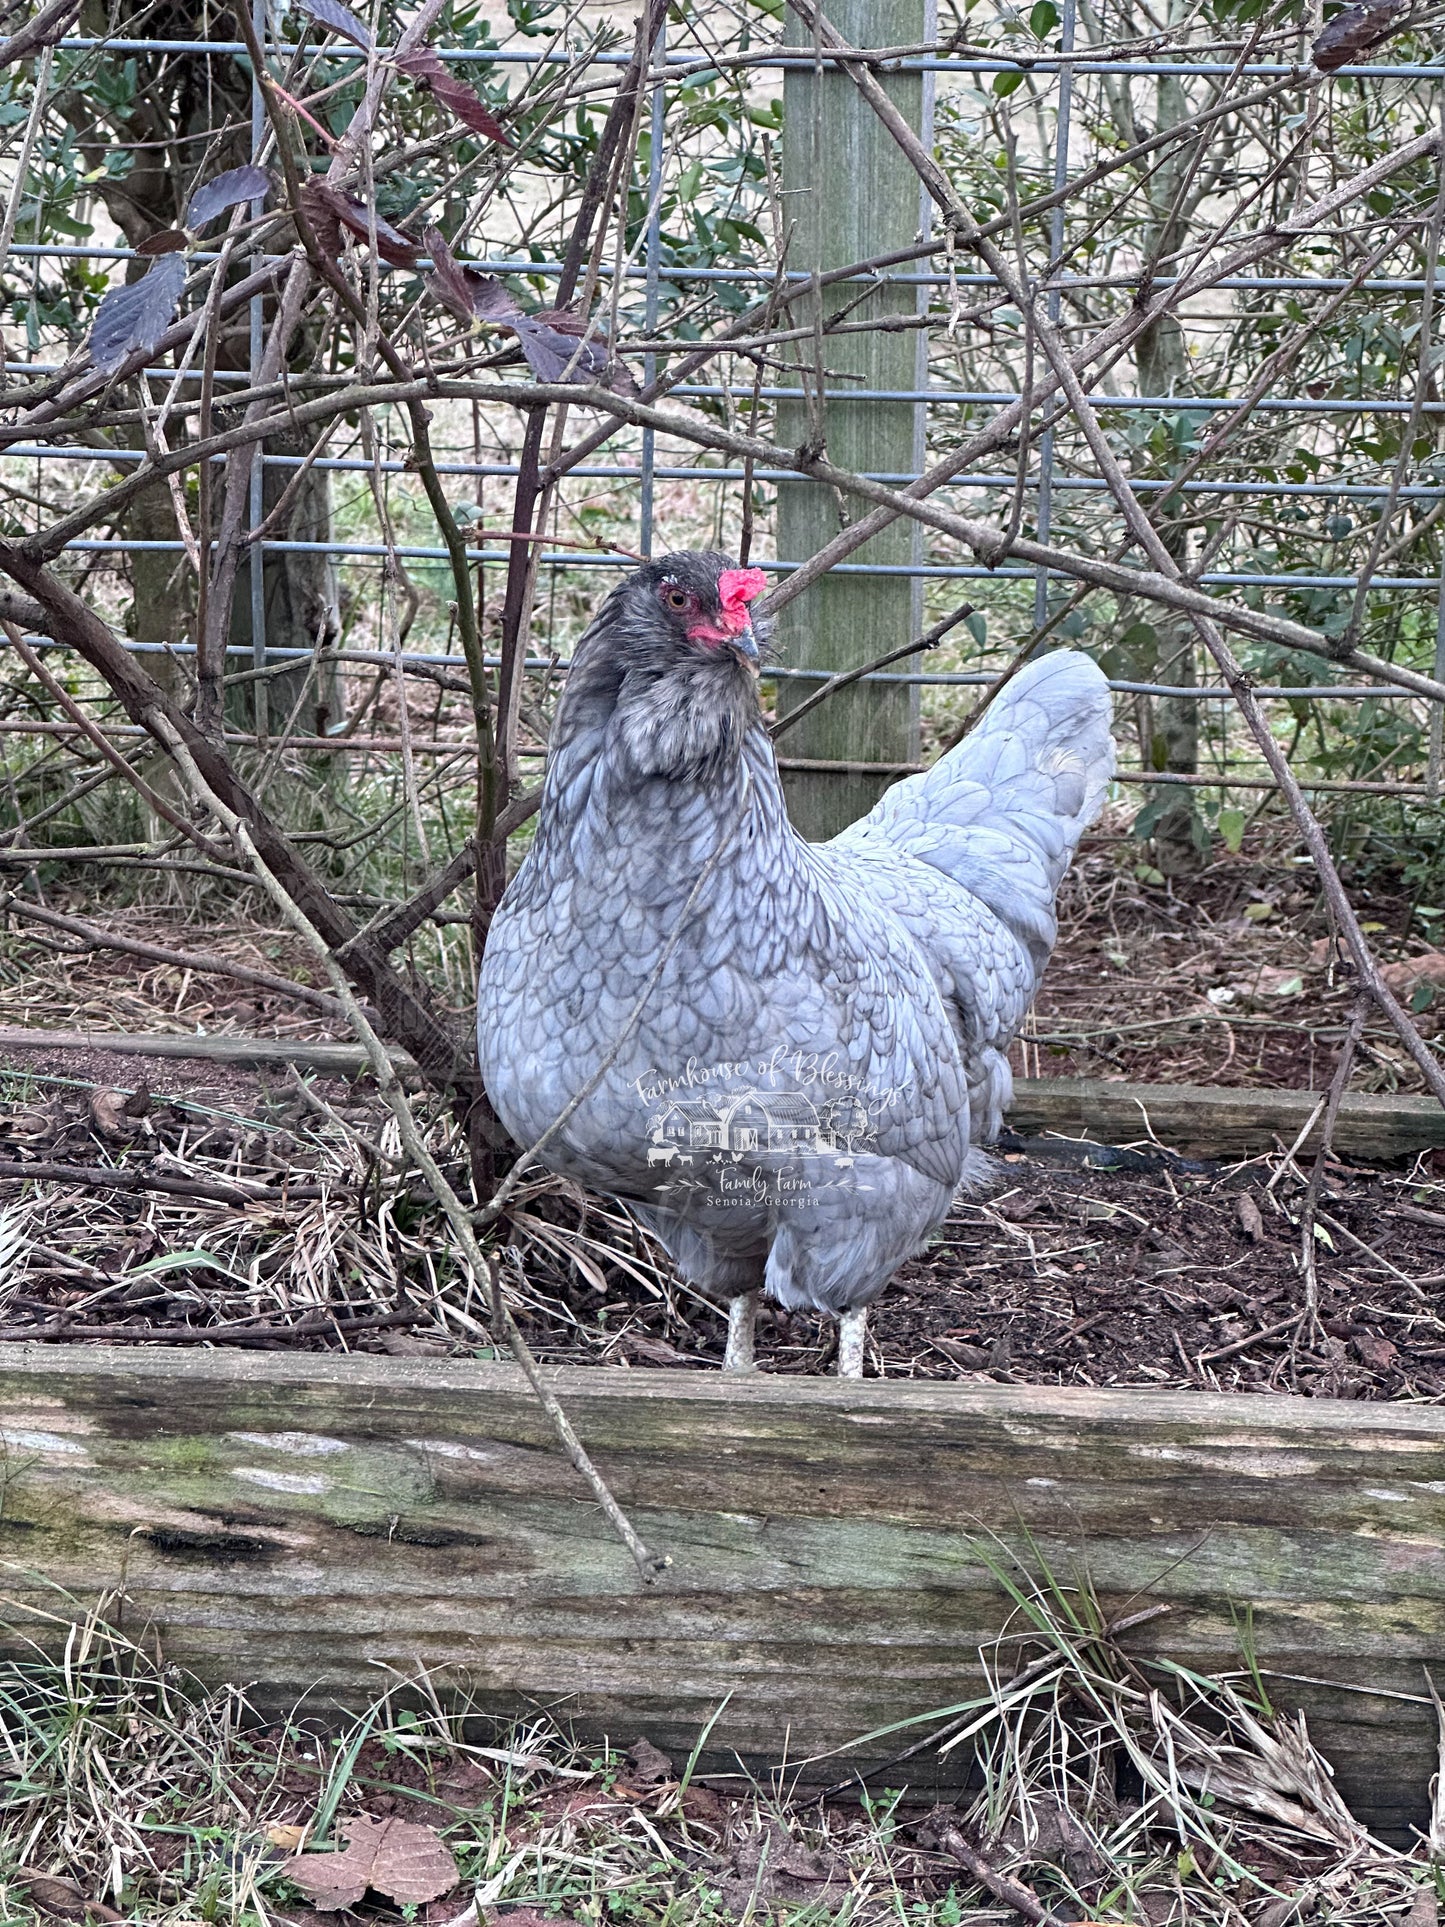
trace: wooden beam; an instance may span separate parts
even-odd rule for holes
[[[1010,1130],[1025,1138],[1046,1132],[1111,1145],[1158,1144],[1208,1158],[1264,1152],[1293,1143],[1324,1101],[1322,1092],[1167,1084],[1133,1084],[1093,1078],[1016,1080],[1014,1102],[1007,1119]],[[1385,1163],[1445,1146],[1445,1110],[1431,1096],[1348,1094],[1342,1100],[1333,1140],[1339,1154]],[[1318,1120],[1303,1149],[1312,1150],[1318,1143]]]
[[[883,255],[914,240],[929,207],[912,168],[845,73],[800,69],[784,75],[783,177],[788,269],[820,272]],[[850,389],[919,391],[927,382],[926,330],[835,335],[825,343],[823,407],[784,403],[778,410],[778,441],[790,447],[821,440],[833,461],[870,474],[914,474],[922,469],[923,407],[906,402],[848,401]],[[905,685],[856,685],[838,692],[789,734],[784,780],[792,821],[812,841],[830,837],[871,808],[889,781],[886,773],[854,768],[797,768],[798,762],[909,764],[918,759],[917,690]],[[904,576],[867,578],[836,572],[805,592],[779,619],[779,643],[790,666],[839,671],[865,663],[921,633],[922,581]],[[801,564],[838,534],[842,509],[836,492],[815,482],[785,481],[778,488],[778,553]],[[887,45],[933,37],[934,0],[829,0],[828,17],[855,45]],[[916,564],[922,557],[920,530],[899,521],[856,551],[848,566]],[[882,82],[911,125],[929,133],[932,76],[894,72]],[[884,285],[848,314],[851,321],[918,313],[918,289]],[[856,299],[864,284],[831,288],[822,298],[823,318]],[[807,372],[800,385],[813,391],[818,349],[804,341],[790,351]],[[814,685],[789,681],[778,686],[780,713],[808,698]],[[812,48],[812,36],[790,10],[784,35],[791,46]],[[794,315],[811,319],[812,308],[799,302]]]
[[[1172,1149],[1201,1156],[1222,1157],[1270,1150],[1279,1143],[1292,1144],[1320,1102],[1322,1093],[1269,1089],[1123,1083],[1105,1079],[1015,1079],[1015,1098],[1007,1119],[1009,1130],[1023,1137],[1051,1134],[1113,1146],[1155,1142]],[[292,1065],[339,1077],[360,1077],[367,1069],[366,1053],[356,1044],[243,1037],[44,1030],[0,1026],[0,1062],[15,1051],[101,1050],[127,1056],[200,1060],[242,1068],[277,1069]],[[1387,1162],[1445,1146],[1445,1112],[1432,1097],[1352,1094],[1343,1099],[1334,1142],[1340,1154]],[[418,1075],[407,1052],[392,1047],[390,1058],[400,1072]]]
[[[124,1056],[205,1061],[240,1068],[282,1069],[290,1065],[340,1077],[357,1077],[369,1068],[363,1047],[352,1043],[308,1042],[231,1035],[137,1034],[0,1027],[0,1061],[15,1052],[71,1050],[102,1051]],[[397,1071],[419,1076],[413,1057],[395,1045],[387,1051]]]
[[[1445,1411],[1417,1405],[1021,1386],[758,1378],[602,1368],[549,1373],[583,1439],[644,1535],[674,1560],[659,1584],[646,1588],[556,1447],[545,1417],[511,1366],[329,1355],[172,1355],[0,1345],[0,1544],[9,1641],[64,1635],[25,1609],[56,1613],[58,1585],[81,1603],[121,1586],[127,1630],[155,1627],[167,1657],[210,1679],[252,1682],[265,1705],[355,1703],[416,1666],[500,1712],[544,1705],[596,1732],[686,1749],[729,1694],[712,1741],[714,1758],[779,1759],[825,1780],[892,1755],[915,1732],[851,1748],[870,1729],[955,1704],[979,1688],[978,1647],[996,1636],[1011,1610],[983,1555],[1033,1570],[1041,1554],[1061,1584],[1092,1586],[1109,1615],[1162,1601],[1171,1611],[1127,1635],[1133,1647],[1213,1669],[1235,1665],[1243,1613],[1262,1667],[1334,1685],[1271,1683],[1282,1706],[1303,1705],[1356,1810],[1377,1828],[1424,1821],[1436,1739],[1421,1668],[1445,1669]]]

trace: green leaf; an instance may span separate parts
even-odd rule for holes
[[[1435,1000],[1436,988],[1433,984],[1421,983],[1415,990],[1410,1001],[1410,1008],[1413,1013],[1418,1014],[1430,1008]]]
[[[1218,820],[1218,830],[1227,850],[1232,854],[1237,854],[1240,849],[1246,821],[1245,812],[1238,808],[1221,808]]]
[[[1029,30],[1040,40],[1045,39],[1059,24],[1060,16],[1053,0],[1036,0],[1029,14]]]
[[[1263,902],[1254,902],[1245,906],[1243,914],[1249,921],[1260,923],[1268,920],[1275,915],[1274,905]]]
[[[1001,98],[1009,96],[1021,86],[1025,75],[1021,70],[1002,72],[996,75],[992,84],[992,91],[995,96]]]
[[[157,1275],[172,1271],[192,1269],[207,1269],[231,1280],[243,1288],[250,1289],[253,1281],[234,1272],[222,1263],[210,1252],[200,1248],[192,1248],[182,1251],[166,1253],[131,1268],[125,1275],[130,1278]]]
[[[981,646],[986,645],[987,629],[987,620],[984,612],[976,610],[971,612],[965,620],[965,626],[976,642]]]

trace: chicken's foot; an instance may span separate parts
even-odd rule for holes
[[[753,1373],[757,1369],[755,1357],[755,1328],[760,1293],[755,1290],[738,1294],[730,1300],[728,1311],[728,1331],[723,1369],[730,1372]]]
[[[841,1314],[838,1321],[838,1376],[846,1378],[862,1378],[867,1330],[867,1306],[853,1308]]]

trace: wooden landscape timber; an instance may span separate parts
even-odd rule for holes
[[[721,1768],[786,1759],[805,1781],[832,1782],[892,1758],[930,1725],[849,1746],[871,1730],[965,1700],[980,1684],[979,1650],[1005,1627],[1012,1609],[988,1560],[1091,1589],[1109,1619],[1167,1606],[1122,1636],[1125,1647],[1220,1670],[1249,1646],[1280,1706],[1303,1707],[1346,1796],[1371,1826],[1396,1832],[1425,1820],[1437,1739],[1424,1668],[1445,1669],[1445,1410],[1400,1404],[998,1385],[756,1378],[604,1368],[546,1374],[636,1526],[673,1564],[647,1586],[558,1450],[543,1411],[511,1366],[319,1354],[245,1356],[0,1346],[0,1587],[8,1643],[63,1641],[67,1593],[83,1605],[116,1588],[122,1625],[204,1679],[244,1682],[263,1706],[351,1707],[420,1669],[501,1714],[543,1706],[587,1732],[686,1750],[721,1706],[706,1759]],[[883,1777],[927,1779],[928,1754]]]
[[[1300,1154],[1317,1150],[1326,1092],[1171,1084],[1138,1084],[1095,1078],[1015,1080],[1015,1101],[1008,1115],[1008,1128],[1022,1137],[1045,1132],[1113,1145],[1155,1142],[1184,1153],[1222,1158],[1291,1148],[1309,1126]],[[1331,1139],[1337,1155],[1386,1163],[1445,1146],[1445,1110],[1433,1096],[1348,1094],[1342,1098]]]
[[[1324,1092],[1169,1084],[1138,1084],[1095,1078],[1018,1080],[1008,1122],[1011,1131],[1025,1137],[1049,1134],[1112,1145],[1156,1142],[1179,1152],[1223,1158],[1291,1147],[1324,1101]],[[339,1077],[358,1077],[369,1068],[362,1046],[337,1042],[309,1042],[225,1035],[137,1034],[0,1027],[0,1064],[13,1053],[79,1049],[261,1069],[283,1069],[289,1065]],[[1432,1096],[1347,1094],[1342,1100],[1332,1139],[1337,1154],[1386,1163],[1445,1146],[1445,1110]],[[405,1051],[393,1046],[388,1052],[397,1071],[414,1076],[417,1068]],[[1318,1141],[1318,1117],[1300,1150],[1313,1151]]]

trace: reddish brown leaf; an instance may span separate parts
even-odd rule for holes
[[[373,45],[370,33],[362,21],[338,0],[299,0],[300,7],[322,26],[340,34],[365,51],[369,51]]]
[[[492,111],[472,87],[451,74],[438,54],[430,47],[421,47],[402,57],[397,64],[400,70],[419,83],[427,87],[438,102],[474,132],[510,148],[514,145]]]
[[[396,1819],[375,1820],[361,1815],[344,1830],[348,1844],[343,1852],[301,1854],[284,1865],[285,1875],[308,1896],[319,1911],[332,1911],[354,1906],[370,1888],[403,1906],[423,1904],[439,1898],[457,1885],[458,1873],[454,1857],[433,1827]]]
[[[323,192],[323,183],[310,179],[301,186],[299,199],[301,210],[321,252],[333,261],[339,258],[342,246],[342,231],[340,219]]]
[[[309,214],[313,206],[324,208],[334,220],[370,246],[374,227],[376,253],[389,264],[400,267],[414,267],[421,253],[419,244],[356,199],[321,182],[310,182],[301,192]],[[322,236],[317,228],[318,242]]]
[[[18,1871],[16,1883],[45,1917],[82,1922],[121,1922],[125,1917],[104,1903],[88,1898],[82,1888],[71,1879],[21,1867]]]
[[[151,257],[182,251],[188,244],[190,238],[183,230],[169,229],[151,235],[137,245],[136,254]]]
[[[1395,31],[1400,17],[1407,9],[1408,0],[1373,0],[1372,4],[1353,5],[1333,18],[1313,42],[1311,53],[1314,64],[1321,71],[1331,72],[1356,61]]]
[[[1355,1336],[1351,1342],[1356,1355],[1364,1365],[1375,1372],[1389,1372],[1398,1365],[1399,1354],[1396,1345],[1390,1340],[1380,1335],[1366,1333]]]
[[[1398,996],[1407,996],[1422,985],[1445,988],[1445,952],[1429,950],[1410,958],[1380,967],[1380,976],[1385,985]]]
[[[524,356],[537,381],[601,382],[619,393],[637,392],[629,370],[613,360],[606,339],[590,332],[587,322],[570,310],[549,309],[528,316],[500,281],[458,263],[438,229],[429,228],[423,240],[434,267],[426,282],[430,293],[464,320],[486,320],[517,335]]]
[[[463,320],[481,319],[507,324],[521,313],[520,305],[499,280],[459,264],[440,231],[433,227],[424,232],[424,247],[433,264],[432,273],[425,279],[428,290]]]

